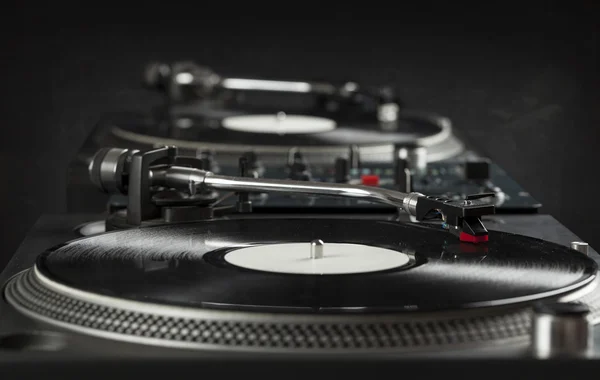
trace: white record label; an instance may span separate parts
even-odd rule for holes
[[[269,115],[248,115],[227,117],[222,120],[222,126],[228,129],[236,131],[254,133],[278,134],[282,135],[289,134],[307,134],[328,132],[335,129],[336,125],[335,121],[325,118],[300,115],[290,115],[280,112],[280,113]]]
[[[388,249],[358,244],[336,243],[330,243],[324,242],[316,256],[311,254],[311,243],[288,243],[259,245],[237,249],[226,254],[223,258],[231,264],[243,268],[262,271],[293,274],[339,274],[362,273],[386,270],[402,267],[410,262],[409,256],[404,253]]]

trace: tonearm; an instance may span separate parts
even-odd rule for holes
[[[201,192],[220,190],[235,192],[239,194],[272,192],[354,198],[391,205],[415,217],[416,221],[423,221],[435,213],[443,220],[445,228],[464,242],[479,243],[488,241],[488,232],[479,217],[495,213],[495,206],[479,199],[490,195],[486,194],[470,196],[463,200],[455,200],[442,197],[429,196],[415,192],[406,193],[394,190],[371,186],[309,181],[302,181],[218,175],[208,170],[204,170],[201,165],[193,165],[194,158],[178,156],[176,147],[166,147],[143,152],[135,150],[115,148],[106,148],[97,152],[89,166],[91,180],[97,187],[108,193],[122,193],[136,196],[139,202],[149,202],[148,190],[153,187],[170,188],[184,191],[191,195]],[[128,204],[129,219],[134,222],[142,217],[141,204]]]

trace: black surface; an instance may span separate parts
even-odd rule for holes
[[[438,378],[451,373],[461,373],[461,379],[481,379],[481,373],[492,373],[501,378],[524,379],[546,376],[584,377],[597,370],[598,361],[581,359],[541,360],[530,358],[511,359],[507,358],[499,359],[420,359],[395,357],[374,358],[370,357],[352,360],[332,358],[326,355],[319,361],[309,360],[301,358],[292,359],[286,358],[282,359],[270,357],[261,359],[236,358],[225,361],[220,357],[175,359],[156,355],[150,359],[100,359],[94,357],[73,362],[70,358],[55,358],[51,361],[42,359],[48,357],[44,352],[33,366],[30,358],[23,359],[17,355],[6,355],[6,359],[0,359],[0,370],[4,370],[7,379],[35,378],[42,372],[59,375],[61,379],[82,379],[93,373],[97,376],[108,377],[114,376],[114,368],[118,367],[120,376],[143,377],[147,379],[161,379],[178,376],[183,377],[192,373],[201,373],[208,376],[245,376],[249,373],[259,373],[266,379],[279,379],[282,373],[289,374],[294,378],[313,377],[315,373],[334,373],[338,376],[344,376],[366,378],[376,373],[409,372],[419,372],[420,377],[431,378]],[[471,370],[464,371],[465,367]]]
[[[258,219],[254,220],[226,220],[171,226],[152,227],[111,233],[74,241],[42,255],[37,264],[42,273],[56,281],[80,289],[111,296],[148,302],[210,308],[224,308],[275,311],[318,312],[346,312],[438,310],[501,305],[510,302],[528,301],[570,291],[593,280],[596,266],[594,261],[565,247],[535,239],[497,232],[490,233],[490,243],[479,245],[459,243],[457,239],[441,229],[383,221],[331,220]],[[253,244],[289,242],[307,242],[317,237],[329,243],[337,242],[367,244],[414,254],[414,263],[409,267],[364,274],[316,275],[298,275],[271,273],[240,268],[226,262],[223,257],[229,250]]]
[[[9,24],[0,38],[4,44],[2,123],[3,200],[1,267],[7,261],[39,215],[62,211],[67,166],[85,137],[106,109],[134,109],[144,111],[146,102],[157,100],[137,90],[144,64],[151,60],[193,59],[223,73],[241,76],[340,78],[375,84],[396,85],[399,95],[409,106],[448,115],[468,139],[515,177],[551,213],[593,246],[600,246],[600,216],[595,199],[598,185],[596,140],[600,123],[599,101],[598,4],[590,1],[565,4],[502,5],[433,7],[428,4],[417,13],[412,5],[399,12],[387,12],[378,6],[329,10],[295,7],[282,13],[277,9],[238,9],[236,4],[220,10],[206,4],[167,8],[147,7],[108,9],[68,6],[6,8],[4,14]]]

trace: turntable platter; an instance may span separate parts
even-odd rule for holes
[[[452,126],[448,119],[430,114],[406,111],[400,114],[400,118],[394,123],[381,123],[368,120],[336,120],[326,116],[297,113],[263,112],[252,114],[236,111],[196,110],[160,118],[131,114],[114,114],[107,123],[110,135],[128,146],[159,146],[174,145],[183,150],[190,150],[194,153],[199,150],[212,150],[218,155],[219,159],[237,161],[239,154],[250,150],[256,152],[264,162],[280,163],[286,159],[291,149],[300,149],[311,162],[332,165],[337,157],[346,156],[351,146],[357,146],[362,162],[392,162],[395,146],[419,146],[427,148],[428,161],[433,162],[453,157],[463,152],[464,146],[452,133]]]
[[[117,134],[139,139],[144,137],[158,139],[174,139],[183,141],[222,144],[257,146],[287,147],[318,146],[347,146],[353,144],[368,146],[382,144],[404,144],[429,145],[429,139],[434,143],[440,142],[448,138],[449,131],[437,124],[415,118],[400,119],[393,128],[385,129],[378,123],[370,121],[338,122],[328,118],[309,115],[291,114],[285,117],[279,116],[281,122],[288,126],[292,133],[273,133],[276,128],[278,113],[254,115],[232,111],[214,116],[210,113],[204,114],[184,114],[171,120],[163,120],[159,126],[155,120],[149,120],[131,115],[123,115],[122,121],[117,122]]]
[[[596,265],[593,260],[566,247],[522,236],[491,231],[489,243],[481,247],[449,240],[447,232],[426,226],[382,221],[352,220],[332,220],[259,219],[251,221],[231,220],[142,228],[108,233],[76,240],[42,254],[35,268],[45,281],[78,291],[140,302],[210,309],[316,312],[367,312],[451,310],[503,305],[566,294],[590,284],[595,277]],[[248,268],[227,256],[236,252],[240,257],[253,254],[247,248],[268,245],[272,248],[268,255],[287,254],[278,244],[296,243],[307,244],[317,238],[327,243],[357,244],[375,247],[381,251],[371,250],[374,262],[380,253],[398,252],[396,265],[384,265],[377,270],[364,273],[326,273],[322,274],[290,273]]]

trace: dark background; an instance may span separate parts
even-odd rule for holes
[[[447,115],[481,152],[495,160],[544,205],[543,211],[550,213],[598,250],[600,243],[597,191],[598,180],[599,74],[598,6],[589,1],[560,6],[479,6],[439,8],[429,4],[421,10],[406,9],[403,3],[389,2],[349,10],[333,4],[312,8],[294,3],[275,3],[270,9],[238,9],[235,3],[222,4],[222,9],[202,3],[166,4],[152,8],[120,6],[110,9],[15,8],[4,13],[5,31],[1,38],[4,46],[1,64],[3,76],[2,149],[2,241],[0,267],[4,265],[40,214],[63,212],[67,164],[103,112],[135,107],[141,110],[151,97],[139,89],[143,67],[148,61],[192,59],[225,75],[277,77],[293,79],[329,78],[395,86],[406,105]]]

